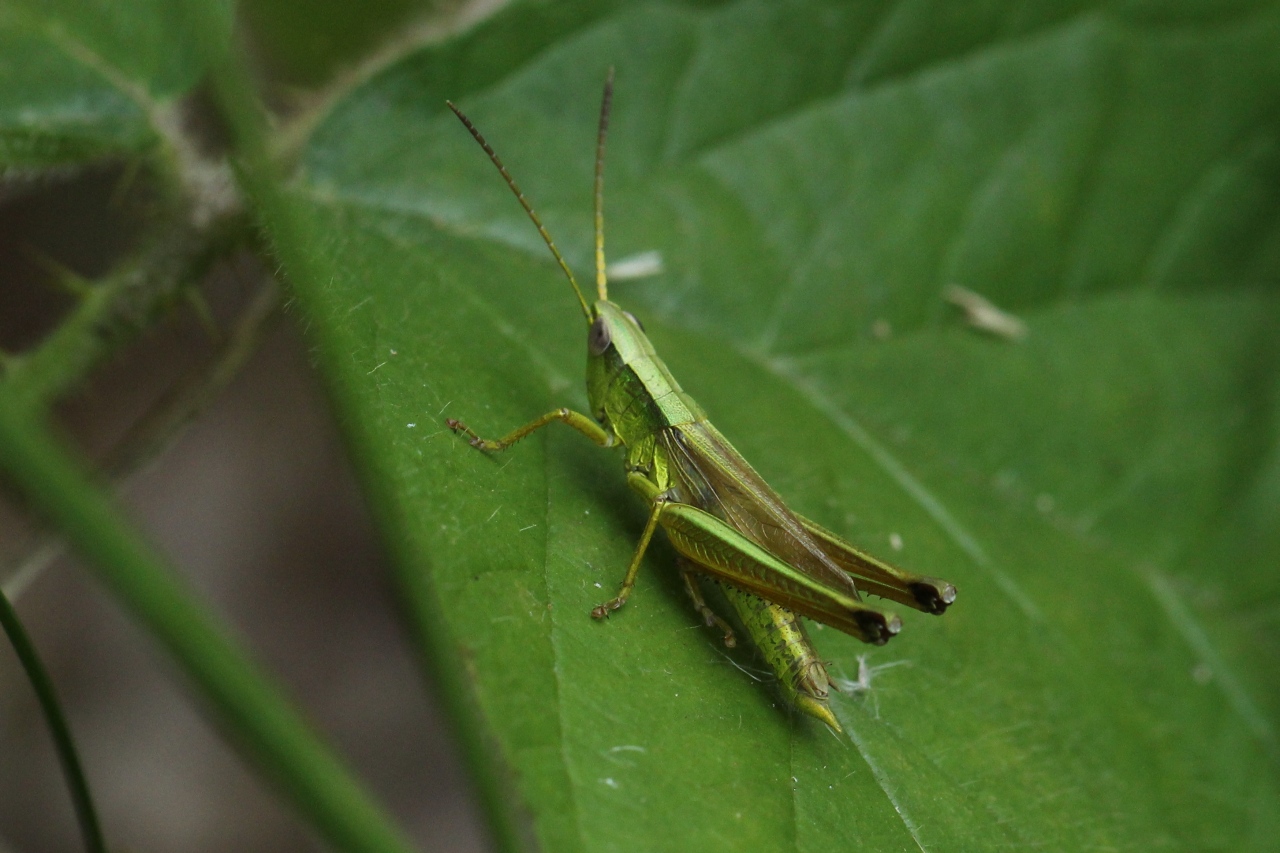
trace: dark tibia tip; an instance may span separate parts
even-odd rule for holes
[[[929,579],[915,582],[910,585],[911,592],[924,611],[932,614],[939,615],[945,612],[949,605],[954,602],[957,594],[954,586],[947,582]]]
[[[864,636],[865,641],[874,645],[882,645],[901,630],[901,619],[895,614],[888,614],[872,611],[861,611],[856,614],[855,619]]]

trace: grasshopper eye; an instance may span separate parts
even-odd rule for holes
[[[593,356],[600,356],[611,346],[611,334],[604,317],[600,316],[591,326],[588,336],[588,351]]]
[[[623,315],[633,322],[642,332],[645,331],[643,324],[639,321],[637,317],[630,312],[626,311],[622,311]]]

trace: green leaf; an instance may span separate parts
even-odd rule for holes
[[[0,167],[44,167],[83,162],[108,155],[141,151],[155,139],[151,113],[194,87],[203,70],[181,7],[167,0],[141,0],[91,4],[69,0],[6,0],[0,4]]]
[[[292,196],[305,216],[302,251],[318,275],[295,283],[396,549],[412,614],[438,668],[465,679],[501,772],[517,798],[506,805],[546,850],[951,850],[1033,845],[1048,849],[1269,850],[1280,827],[1280,630],[1280,397],[1280,113],[1280,7],[1276,3],[1088,4],[871,4],[735,2],[714,6],[638,5],[569,23],[538,5],[520,5],[459,41],[409,56],[343,100],[313,137]],[[582,408],[583,329],[572,295],[498,175],[440,101],[453,96],[492,141],[584,278],[590,267],[593,139],[600,84],[612,64],[618,79],[608,161],[607,216],[610,257],[660,250],[664,274],[612,286],[611,297],[643,318],[660,353],[723,431],[796,508],[875,552],[957,583],[961,596],[942,619],[906,612],[903,634],[881,650],[824,629],[814,639],[836,674],[854,678],[860,654],[877,670],[870,689],[833,698],[848,739],[782,710],[748,654],[727,655],[685,602],[665,547],[652,551],[630,604],[603,625],[586,614],[617,585],[644,521],[615,457],[550,428],[496,459],[477,454],[442,425],[452,415],[493,436],[561,404]],[[1029,324],[1023,344],[979,335],[941,297],[953,282],[985,295]],[[489,57],[454,75],[440,92],[441,57]],[[506,54],[513,19],[520,21],[521,51]]]
[[[273,77],[297,83],[317,84],[378,46],[379,42],[393,37],[415,17],[425,17],[444,5],[437,0],[369,0],[358,4],[333,0],[299,3],[288,0],[248,0],[239,6],[254,37],[254,44],[275,69]]]

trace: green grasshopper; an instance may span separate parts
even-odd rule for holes
[[[678,567],[688,594],[707,626],[722,629],[726,646],[735,645],[734,629],[707,605],[697,581],[700,576],[716,580],[751,637],[777,675],[782,694],[799,710],[840,731],[827,699],[833,685],[798,616],[811,618],[872,644],[881,645],[901,630],[900,618],[861,603],[863,591],[930,613],[942,614],[957,594],[951,583],[903,571],[868,554],[791,510],[709,421],[702,409],[680,386],[658,355],[637,318],[608,299],[603,233],[603,164],[614,78],[611,70],[604,89],[597,139],[594,190],[595,266],[598,301],[589,306],[573,273],[531,205],[488,142],[456,105],[446,102],[490,158],[534,224],[573,289],[588,324],[587,390],[591,416],[560,407],[496,440],[483,439],[459,420],[449,419],[446,424],[482,451],[501,451],[548,424],[561,421],[603,448],[625,447],[626,482],[648,504],[648,520],[616,597],[592,609],[592,616],[601,620],[626,603],[655,529],[661,525],[678,554]]]

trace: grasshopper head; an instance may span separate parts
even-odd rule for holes
[[[609,394],[614,378],[627,366],[654,355],[654,350],[640,323],[633,315],[606,299],[595,302],[587,337],[587,389],[592,415],[604,425],[609,421]]]

